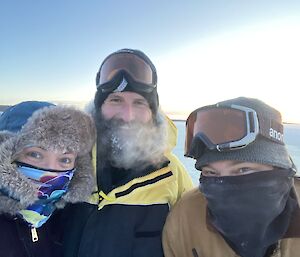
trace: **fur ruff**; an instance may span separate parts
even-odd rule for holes
[[[76,170],[72,179],[69,185],[67,193],[56,204],[58,208],[63,208],[66,202],[74,203],[77,202],[87,201],[95,187],[94,169],[90,152],[95,142],[96,132],[95,126],[90,116],[71,107],[51,106],[37,111],[30,117],[19,133],[15,134],[7,131],[0,132],[0,213],[7,213],[14,215],[19,211],[34,203],[38,199],[37,195],[38,189],[37,185],[18,171],[17,166],[14,162],[19,154],[25,147],[36,146],[52,151],[69,151],[77,153],[76,164]]]
[[[37,200],[37,186],[22,174],[17,171],[17,165],[13,163],[12,155],[16,141],[16,137],[11,137],[0,144],[0,190],[2,191],[0,194],[0,213],[6,213],[15,214],[19,210],[23,209]]]
[[[38,199],[37,194],[38,188],[32,181],[17,171],[17,165],[13,163],[12,154],[14,151],[14,147],[16,138],[12,136],[0,144],[0,191],[0,213],[7,213],[14,215],[19,211],[26,208],[29,205],[34,203]],[[95,186],[95,180],[92,162],[90,153],[83,156],[77,157],[76,164],[76,170],[70,184],[67,192],[57,204],[57,207],[62,208],[66,202],[74,203],[77,202],[87,201]],[[3,138],[3,133],[0,133],[0,138]]]
[[[38,146],[51,151],[74,152],[81,156],[87,154],[91,149],[94,144],[96,135],[96,129],[91,117],[87,114],[72,107],[60,106],[49,106],[41,109],[33,113],[21,130],[18,134],[18,140],[16,146],[16,154],[21,151],[26,147],[31,146]]]

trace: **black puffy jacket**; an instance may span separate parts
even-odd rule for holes
[[[34,242],[32,238],[32,233],[35,233],[31,229],[22,219],[5,214],[0,214],[0,257],[62,257],[62,245],[60,241],[61,235],[60,227],[56,220],[59,216],[57,213],[52,215],[48,221],[41,227],[36,229],[38,240]]]

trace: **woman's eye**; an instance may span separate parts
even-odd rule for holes
[[[73,162],[72,161],[70,158],[64,158],[60,159],[60,162],[65,164],[69,164]]]
[[[34,151],[30,151],[32,152],[27,152],[26,155],[28,157],[37,159],[41,159],[43,157],[41,153]]]
[[[65,166],[74,165],[75,159],[74,158],[64,157],[66,158],[61,158],[60,161],[61,164]]]

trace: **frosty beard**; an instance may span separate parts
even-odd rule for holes
[[[164,154],[167,147],[167,135],[166,122],[162,118],[160,122],[155,122],[151,121],[147,123],[142,123],[137,121],[125,122],[122,120],[113,118],[109,120],[104,119],[102,115],[98,113],[96,120],[97,130],[97,157],[105,161],[105,160],[110,162],[112,166],[119,168],[136,170],[137,169],[142,169],[149,165],[155,166],[161,163],[165,159]]]

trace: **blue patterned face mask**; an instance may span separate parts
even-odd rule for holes
[[[66,192],[69,184],[73,176],[75,169],[70,170],[66,171],[46,170],[23,163],[17,162],[18,167],[18,171],[33,181],[39,186],[38,191],[38,196],[39,200],[29,206],[24,210],[19,211],[20,216],[32,226],[36,228],[41,226],[48,220],[55,209],[56,209],[55,204]]]

